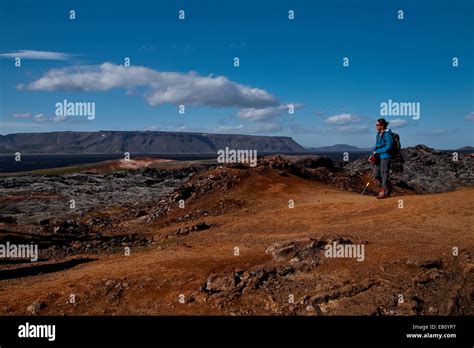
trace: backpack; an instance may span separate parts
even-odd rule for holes
[[[396,157],[400,154],[401,146],[400,138],[399,134],[391,132],[392,140],[393,143],[392,146],[388,152],[393,156],[391,157]]]

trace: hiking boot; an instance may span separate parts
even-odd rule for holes
[[[386,191],[382,189],[383,190],[380,190],[378,195],[377,198],[378,199],[382,199],[387,198],[387,193]]]

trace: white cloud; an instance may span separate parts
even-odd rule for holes
[[[179,132],[199,132],[206,131],[202,128],[198,127],[190,127],[186,125],[174,123],[159,123],[161,124],[150,126],[149,126],[142,128],[137,128],[133,130],[152,131],[158,131]]]
[[[338,114],[340,115],[335,115],[331,116],[326,119],[325,124],[330,125],[343,125],[351,123],[355,123],[360,121],[360,118],[351,114]]]
[[[22,59],[47,60],[57,60],[66,61],[71,59],[72,55],[66,53],[56,52],[45,51],[25,50],[21,50],[14,52],[4,53],[0,54],[0,57],[11,58],[16,58],[18,57]]]
[[[11,115],[13,116],[11,117],[16,118],[31,118],[32,115],[29,113],[16,113]]]
[[[34,116],[33,115],[33,120],[37,122],[42,122],[47,121],[47,117],[46,117],[41,113],[39,114],[38,114]]]
[[[474,112],[470,112],[466,117],[465,115],[465,120],[472,121],[474,121]]]
[[[40,113],[33,116],[31,113],[17,113],[12,115],[13,118],[26,119],[31,119],[34,121],[39,122],[52,121],[57,122],[61,122],[67,119],[69,117],[63,116],[59,116],[47,117]]]
[[[232,134],[272,134],[283,130],[284,127],[278,123],[251,123],[243,125],[244,124],[233,126],[221,126],[213,131],[217,133]]]
[[[42,129],[46,126],[45,125],[40,123],[16,122],[6,122],[0,121],[0,134],[4,134],[21,132],[25,132],[26,129]],[[10,132],[4,132],[8,130]]]
[[[53,69],[49,71],[39,79],[26,85],[19,85],[18,89],[26,89],[34,91],[55,91],[59,90],[70,91],[105,91],[116,88],[122,88],[129,90],[138,87],[146,87],[144,97],[150,105],[154,106],[169,103],[179,105],[197,105],[217,107],[262,108],[278,105],[277,98],[265,90],[238,84],[222,76],[201,76],[194,72],[185,73],[169,72],[161,72],[149,68],[137,66],[126,67],[107,62],[97,66],[80,66],[71,68]]]
[[[325,124],[329,126],[328,133],[331,134],[339,134],[343,135],[358,134],[367,134],[369,131],[369,125],[360,125],[361,119],[360,117],[351,114],[342,114],[334,115],[329,117],[325,120]]]
[[[55,122],[60,122],[64,121],[69,118],[66,116],[57,115],[53,116],[50,120],[51,120]]]
[[[283,130],[284,128],[280,123],[249,123],[234,125],[224,126],[220,126],[216,128],[200,127],[189,127],[189,126],[177,123],[159,123],[161,124],[146,127],[139,130],[158,131],[185,132],[193,132],[215,134],[213,133],[224,134],[271,134]]]
[[[394,120],[389,120],[389,128],[401,128],[407,125],[409,123],[405,120],[401,119],[392,119]]]
[[[368,134],[369,132],[369,126],[365,125],[338,125],[334,127],[333,127],[331,131],[332,133],[337,134],[347,135],[354,134]]]
[[[216,129],[216,132],[220,133],[233,132],[237,131],[241,131],[245,128],[244,127],[241,123],[241,125],[231,126],[221,126]]]
[[[284,112],[288,112],[290,105],[294,105],[293,106],[295,110],[302,107],[302,104],[282,104],[278,106],[273,106],[262,108],[245,108],[241,109],[236,113],[236,117],[244,120],[253,121],[258,121],[267,120],[276,117]]]
[[[41,114],[38,114],[33,116],[33,121],[38,122],[43,122],[48,120],[48,119],[45,115]]]

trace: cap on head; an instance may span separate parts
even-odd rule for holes
[[[389,122],[387,122],[384,118],[379,118],[381,119],[377,119],[377,123],[380,123],[383,127],[384,129],[387,128],[388,124],[389,126]]]

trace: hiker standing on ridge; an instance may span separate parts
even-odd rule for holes
[[[392,133],[390,129],[386,129],[389,123],[383,118],[377,120],[375,125],[377,130],[376,141],[373,154],[369,157],[369,161],[374,164],[374,177],[378,184],[382,183],[382,189],[380,190],[377,198],[382,199],[386,198],[390,192],[389,176],[390,166],[390,161],[392,157],[391,151],[394,144]]]

